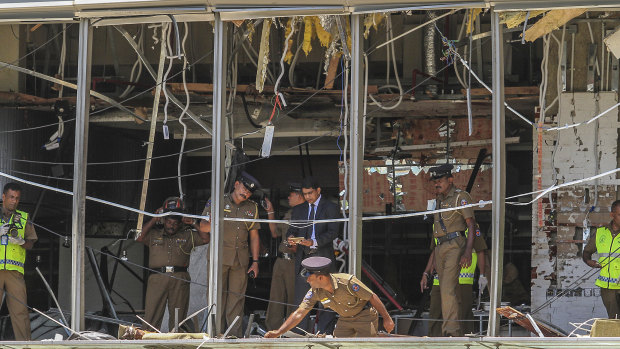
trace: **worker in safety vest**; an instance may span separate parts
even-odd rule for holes
[[[601,297],[610,319],[616,319],[620,314],[620,258],[620,239],[619,235],[620,229],[620,200],[617,200],[612,203],[611,210],[611,222],[606,226],[598,228],[593,235],[591,235],[583,251],[583,260],[589,267],[601,269],[594,285],[600,286],[601,291]],[[592,253],[598,253],[599,256],[598,261],[592,260]]]
[[[2,196],[2,213],[0,219],[0,300],[6,291],[6,300],[16,341],[22,341],[31,340],[31,332],[29,314],[27,307],[26,285],[24,279],[24,266],[27,249],[31,249],[37,240],[37,236],[34,227],[28,220],[28,214],[17,209],[21,195],[21,187],[16,183],[9,183],[4,186]]]
[[[466,320],[460,323],[462,334],[471,333],[474,331],[473,315],[472,309],[473,303],[473,287],[476,265],[480,271],[478,286],[482,290],[487,286],[488,282],[485,276],[485,252],[488,248],[478,229],[474,238],[474,250],[472,253],[472,263],[467,267],[462,267],[459,274],[459,320]],[[429,314],[429,326],[428,336],[433,337],[439,337],[442,335],[441,326],[442,313],[439,278],[435,274],[431,295]],[[434,250],[436,243],[434,238],[431,243],[431,250],[432,252],[421,280],[421,291],[428,287],[428,281],[434,270]],[[469,233],[466,229],[465,234]]]

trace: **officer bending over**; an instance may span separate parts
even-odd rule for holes
[[[334,331],[334,337],[372,337],[377,336],[378,322],[378,312],[383,318],[383,325],[388,333],[394,329],[394,323],[380,299],[353,275],[341,273],[329,273],[331,260],[325,257],[310,257],[303,260],[301,275],[306,277],[311,287],[297,310],[291,314],[278,330],[269,331],[264,338],[273,338],[278,337],[296,326],[308,313],[314,306],[317,301],[322,302],[323,306],[337,312],[340,316]]]

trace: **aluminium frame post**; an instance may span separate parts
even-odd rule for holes
[[[228,42],[227,23],[222,21],[219,13],[215,13],[214,28],[214,56],[213,79],[213,119],[212,148],[211,211],[210,215],[211,227],[209,274],[208,305],[213,306],[212,313],[216,316],[210,316],[208,320],[208,330],[212,339],[221,331],[222,307],[220,306],[222,298],[222,282],[221,267],[223,240],[220,233],[223,229],[223,221],[221,208],[225,181],[225,147],[224,120],[226,104],[226,69]]]
[[[499,336],[499,327],[500,317],[495,310],[501,303],[504,246],[505,198],[505,118],[504,95],[504,67],[503,44],[504,46],[502,27],[500,23],[499,13],[492,7],[491,12],[492,60],[492,157],[493,164],[492,173],[492,248],[490,278],[490,305],[488,331],[489,336],[495,337]]]
[[[79,40],[77,82],[75,139],[74,164],[72,226],[72,242],[71,247],[72,251],[71,280],[71,329],[77,332],[84,330],[84,268],[85,226],[85,210],[88,142],[91,72],[92,50],[92,27],[89,19],[84,18],[80,20],[78,36]]]
[[[364,104],[363,33],[363,15],[353,14],[351,18],[351,86],[349,122],[350,128],[350,151],[349,164],[343,164],[349,167],[349,189],[348,193],[349,220],[348,224],[349,244],[349,261],[348,272],[361,279],[362,257],[362,225],[363,207],[362,203],[363,189],[364,123],[365,119],[364,110]],[[348,198],[344,196],[343,200]]]

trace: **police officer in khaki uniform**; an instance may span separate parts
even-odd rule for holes
[[[462,334],[459,324],[459,307],[458,280],[461,267],[468,267],[471,263],[474,234],[468,234],[467,238],[464,233],[466,229],[472,232],[477,230],[472,206],[463,208],[434,214],[434,232],[433,237],[437,239],[437,246],[435,250],[435,264],[441,287],[442,317],[444,321],[442,325],[442,335],[447,336],[461,336]],[[436,209],[443,209],[469,205],[473,201],[468,193],[454,187],[452,173],[453,165],[445,164],[430,169],[432,181],[436,191]]]
[[[197,246],[209,243],[210,238],[209,233],[198,232],[194,231],[188,226],[183,227],[183,223],[199,228],[192,218],[183,218],[179,215],[173,215],[160,218],[153,218],[145,225],[136,240],[149,247],[149,268],[155,271],[148,278],[145,305],[145,321],[159,330],[161,325],[167,302],[169,315],[169,330],[174,329],[175,308],[179,308],[179,321],[183,320],[187,315],[189,303],[190,285],[191,278],[187,270],[193,248]],[[166,199],[163,208],[157,211],[183,213],[183,204],[179,198],[173,197]],[[163,228],[155,227],[156,223],[163,220]]]
[[[0,254],[2,258],[0,262],[0,299],[2,299],[2,293],[6,291],[6,300],[16,341],[25,341],[31,339],[31,332],[29,314],[27,307],[27,296],[24,278],[24,266],[26,251],[32,248],[34,243],[38,240],[34,227],[28,220],[28,213],[16,209],[20,201],[22,189],[17,183],[8,183],[3,187],[2,200],[2,207],[0,221]]]
[[[260,224],[255,222],[235,221],[224,221],[223,234],[222,275],[222,304],[219,308],[224,312],[224,323],[221,328],[225,329],[231,325],[237,316],[243,317],[248,274],[255,278],[258,274],[258,262],[260,243],[259,234]],[[258,219],[258,208],[256,203],[249,199],[253,192],[260,186],[258,181],[246,172],[242,172],[235,182],[233,191],[229,194],[225,194],[222,202],[224,218],[235,218]],[[241,321],[238,321],[228,334],[241,338],[242,334]],[[210,232],[211,228],[210,220],[201,220],[200,229],[204,232]],[[211,200],[209,200],[202,214],[209,217],[211,209]],[[248,264],[251,250],[252,262],[248,269]],[[250,241],[248,246],[248,236]]]
[[[353,275],[341,273],[329,273],[331,263],[331,259],[324,257],[310,257],[303,260],[301,273],[307,280],[311,287],[297,310],[276,330],[269,331],[264,338],[274,338],[280,336],[294,327],[304,318],[317,302],[321,302],[323,306],[332,310],[339,314],[339,319],[334,330],[334,337],[372,337],[377,336],[378,324],[378,313],[382,316],[384,329],[389,333],[394,329],[394,323],[383,304],[376,295]]]
[[[269,223],[269,227],[273,238],[281,238],[282,240],[278,247],[278,257],[274,265],[271,282],[270,299],[267,310],[265,323],[268,330],[272,330],[277,329],[284,319],[290,315],[294,310],[295,288],[295,255],[297,246],[290,246],[287,242],[287,238],[288,224],[283,224]],[[290,220],[291,216],[292,208],[305,202],[301,189],[301,184],[297,183],[291,183],[288,197],[289,209],[284,216],[282,220]],[[271,202],[266,198],[268,218],[275,219],[275,214]]]
[[[459,294],[460,298],[459,317],[460,320],[466,320],[461,322],[461,327],[463,334],[473,333],[474,329],[474,321],[472,309],[473,305],[473,286],[475,269],[477,266],[480,271],[478,287],[483,290],[486,286],[487,282],[485,275],[485,258],[488,247],[486,243],[477,230],[474,239],[474,248],[475,254],[472,255],[472,265],[461,269],[459,276]],[[442,318],[441,296],[440,283],[436,276],[432,278],[435,268],[435,239],[431,239],[431,253],[420,283],[422,292],[427,288],[429,282],[433,282],[430,298],[428,334],[429,337],[440,337],[442,334],[441,325],[442,321],[436,321]]]

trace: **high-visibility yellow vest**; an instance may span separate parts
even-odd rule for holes
[[[7,245],[0,245],[0,270],[15,270],[23,274],[24,272],[24,266],[26,254],[25,248],[19,245],[13,244],[9,242]],[[0,216],[0,225],[13,222],[13,223],[17,229],[19,239],[25,239],[25,231],[28,214],[22,211],[16,210],[16,214],[13,214],[8,222],[5,222]]]
[[[620,289],[620,285],[619,281],[620,275],[620,252],[620,234],[613,238],[610,230],[606,227],[599,227],[596,232],[596,246],[599,257],[598,262],[602,267],[600,270],[599,275],[595,282],[596,285],[602,288],[611,289]]]
[[[477,264],[477,253],[472,251],[472,261],[469,267],[462,267],[459,274],[459,284],[468,284],[473,285],[476,266]],[[439,285],[439,280],[437,274],[433,281],[433,285]]]
[[[468,284],[473,285],[475,273],[477,262],[477,254],[474,250],[472,253],[472,261],[469,267],[462,267],[459,274],[459,284]],[[433,285],[439,285],[439,280],[436,274],[433,281]],[[467,237],[468,229],[465,232],[465,237]],[[435,245],[437,245],[437,238],[435,238]]]

